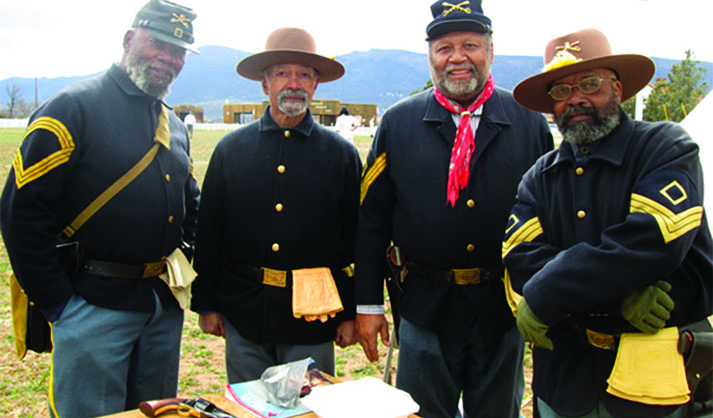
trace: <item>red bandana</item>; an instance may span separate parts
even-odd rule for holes
[[[436,88],[434,88],[435,97],[442,106],[453,113],[460,114],[461,118],[457,130],[450,161],[447,191],[447,201],[454,207],[459,195],[459,191],[466,188],[469,177],[469,171],[470,159],[475,149],[474,135],[472,131],[470,116],[478,107],[484,103],[491,97],[494,90],[494,82],[491,74],[479,98],[475,101],[465,110],[460,106],[447,98]]]

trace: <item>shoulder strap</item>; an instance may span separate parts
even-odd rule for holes
[[[69,224],[58,236],[59,242],[67,242],[77,231],[83,224],[120,191],[131,182],[151,163],[158,151],[159,145],[170,147],[170,134],[168,128],[168,114],[166,106],[162,106],[162,111],[159,117],[159,121],[156,132],[155,144],[134,166],[102,193]]]

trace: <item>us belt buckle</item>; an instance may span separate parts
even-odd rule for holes
[[[263,272],[263,284],[278,287],[286,287],[287,283],[287,272],[285,271],[269,269],[270,268],[262,268]]]
[[[480,283],[480,269],[453,269],[454,279],[455,284],[460,285],[465,285],[476,284]]]
[[[166,265],[166,260],[161,261],[152,263],[146,263],[142,278],[146,278],[153,277],[157,276],[164,272],[164,269]]]
[[[599,333],[588,329],[586,329],[586,333],[587,341],[592,345],[596,347],[608,350],[615,351],[617,350],[617,347],[615,337],[611,335]]]

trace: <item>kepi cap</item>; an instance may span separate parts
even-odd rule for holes
[[[190,45],[194,43],[193,28],[193,22],[196,17],[196,13],[191,9],[166,0],[151,0],[138,11],[131,27],[144,28],[155,38],[161,41],[173,44],[191,51],[195,53],[200,53]]]
[[[463,1],[457,0],[447,1],[439,0],[431,5],[431,10],[434,20],[428,24],[426,31],[428,41],[450,32],[464,31],[482,33],[492,33],[492,23],[490,19],[483,14],[481,0],[467,0]]]

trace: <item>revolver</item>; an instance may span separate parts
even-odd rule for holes
[[[189,399],[183,398],[170,398],[168,399],[142,402],[139,407],[140,411],[146,416],[151,418],[156,417],[166,412],[175,411],[178,415],[183,417],[204,418],[239,418],[219,408],[212,403],[202,398]]]

